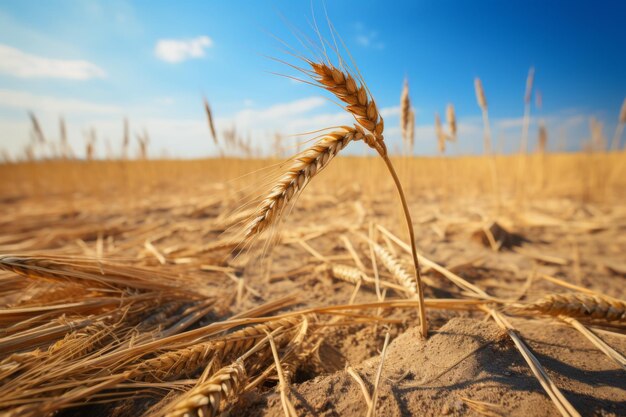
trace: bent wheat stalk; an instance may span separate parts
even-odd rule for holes
[[[414,270],[420,303],[419,311],[422,336],[427,337],[427,324],[425,311],[423,303],[423,292],[413,228],[408,204],[399,179],[388,154],[383,135],[384,125],[383,119],[378,112],[375,102],[369,95],[364,85],[358,85],[350,74],[328,64],[308,61],[313,69],[312,78],[331,92],[339,99],[348,104],[346,108],[354,117],[359,124],[373,134],[371,135],[364,134],[364,140],[367,145],[376,150],[383,159],[393,179],[399,194],[403,208],[411,243]]]
[[[412,222],[406,198],[399,179],[388,154],[383,134],[384,122],[371,95],[360,77],[358,82],[346,68],[338,68],[327,62],[316,62],[305,59],[311,70],[301,70],[310,77],[316,84],[332,93],[337,98],[346,104],[345,110],[352,114],[357,123],[354,128],[344,127],[325,136],[311,147],[294,157],[287,171],[278,181],[261,202],[245,227],[244,241],[253,238],[279,219],[286,205],[294,199],[320,170],[326,167],[332,158],[352,140],[362,140],[380,155],[393,179],[401,201],[410,238],[416,284],[418,289],[419,311],[422,335],[427,336],[427,323],[423,299],[422,282],[419,271],[419,264]]]

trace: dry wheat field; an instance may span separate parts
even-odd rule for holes
[[[444,123],[435,115],[440,157],[414,157],[414,115],[406,82],[401,95],[402,152],[392,154],[385,140],[384,121],[364,80],[343,61],[303,59],[300,71],[354,116],[354,125],[324,129],[291,158],[255,158],[252,150],[233,133],[216,131],[207,100],[208,133],[226,151],[221,158],[190,160],[146,159],[149,136],[139,136],[140,159],[127,159],[128,137],[124,138],[121,158],[96,159],[92,139],[86,142],[86,160],[73,157],[63,136],[48,158],[37,158],[34,151],[48,148],[35,114],[31,114],[35,143],[22,160],[0,164],[0,416],[289,416],[476,416],[626,416],[626,154],[617,147],[609,151],[596,134],[583,152],[546,153],[547,132],[540,127],[537,153],[529,153],[527,122],[518,155],[493,153],[487,102],[480,79],[476,79],[476,94],[485,127],[483,156],[445,157],[446,143],[457,140],[455,107],[447,106]],[[371,149],[373,156],[341,155],[345,147]],[[247,157],[228,157],[229,148],[243,150]]]
[[[516,197],[505,168],[520,157],[498,157],[496,163],[502,190],[499,200],[491,193],[487,158],[395,159],[411,213],[419,258],[427,334],[423,336],[410,247],[397,193],[378,158],[339,157],[302,195],[282,224],[261,239],[251,250],[227,235],[247,226],[245,221],[258,207],[241,210],[246,172],[277,161],[212,159],[193,161],[54,161],[3,165],[0,255],[2,345],[0,400],[3,415],[216,415],[225,411],[238,415],[621,415],[626,408],[626,352],[624,291],[626,236],[624,153],[587,154],[531,156],[529,164],[544,169],[544,178],[529,179]]]

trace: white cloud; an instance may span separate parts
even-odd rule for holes
[[[79,80],[85,80],[93,78],[105,78],[106,72],[96,65],[90,62],[82,60],[71,60],[53,59],[41,57],[27,53],[7,45],[0,44],[0,73],[3,73],[22,78],[57,78]]]
[[[400,112],[400,106],[393,106],[389,107],[383,108],[379,111],[381,115],[381,116],[385,118],[395,116],[399,116]]]
[[[158,41],[155,47],[155,55],[162,60],[171,63],[178,63],[190,59],[205,57],[205,49],[213,46],[213,40],[207,36],[200,36],[192,39],[175,40],[173,39],[162,39]]]
[[[121,112],[120,108],[115,106],[90,102],[76,99],[59,98],[50,96],[38,95],[26,92],[6,89],[0,89],[0,107],[28,110],[69,114],[98,113],[104,113],[108,114]]]
[[[277,126],[281,123],[287,122],[289,118],[309,112],[325,105],[327,101],[320,97],[311,97],[309,98],[301,99],[286,103],[281,103],[262,109],[245,109],[237,113],[232,121],[238,126],[249,127],[264,127]]]

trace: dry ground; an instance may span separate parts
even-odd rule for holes
[[[177,309],[164,302],[167,316],[180,315],[184,305],[196,305],[209,297],[214,307],[197,315],[187,330],[205,326],[287,295],[297,303],[282,311],[312,307],[377,301],[376,289],[334,279],[326,270],[328,265],[359,266],[349,248],[350,244],[369,274],[373,273],[369,243],[363,238],[373,230],[375,240],[395,255],[411,272],[409,255],[376,227],[381,225],[406,242],[396,193],[373,161],[354,159],[350,168],[330,171],[302,195],[288,218],[273,234],[277,243],[261,253],[264,244],[233,254],[221,236],[238,225],[227,217],[241,207],[245,177],[234,183],[224,180],[242,175],[245,163],[216,165],[220,161],[69,164],[55,163],[0,167],[4,180],[0,211],[0,255],[16,254],[24,258],[85,257],[119,265],[140,267],[155,274],[145,280],[184,279],[184,288],[177,288]],[[429,160],[416,168],[412,162],[396,161],[406,186],[420,253],[502,301],[531,301],[549,293],[573,291],[550,281],[551,277],[621,299],[626,298],[626,200],[623,170],[624,154],[600,160],[598,156],[581,155],[575,160],[534,161],[524,189],[511,187],[517,179],[501,174],[499,199],[494,196],[483,160]],[[439,415],[560,415],[507,335],[484,312],[429,309],[430,338],[420,338],[415,308],[360,311],[384,317],[390,324],[370,320],[361,323],[320,315],[319,322],[336,324],[321,327],[319,352],[296,366],[289,395],[298,415],[364,415],[368,408],[359,386],[345,369],[352,366],[372,391],[387,327],[391,335],[379,387],[377,411],[380,416]],[[581,415],[626,415],[626,372],[573,328],[554,318],[509,318],[556,385]],[[43,323],[44,315],[11,317],[10,310],[73,299],[55,279],[7,271],[0,273],[1,345],[12,347],[1,355],[46,349],[65,334],[14,345],[17,336]],[[172,387],[165,385],[153,396],[126,396],[118,402],[66,407],[64,414],[139,415]],[[232,415],[283,415],[273,376],[260,387],[241,396],[234,404]],[[460,289],[434,269],[422,266],[427,298],[467,298]],[[626,336],[622,328],[597,329],[597,334],[617,351],[626,354]],[[0,409],[11,412],[12,382],[15,374],[2,378]],[[393,276],[378,263],[382,280],[393,281]],[[401,298],[402,291],[389,290],[384,297]],[[67,319],[97,313],[72,313],[64,310]],[[507,160],[498,160],[499,172],[506,172]],[[488,230],[502,247],[491,247]],[[45,394],[44,404],[61,394]]]

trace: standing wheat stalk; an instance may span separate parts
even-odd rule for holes
[[[457,138],[457,123],[455,113],[454,105],[452,103],[448,103],[446,110],[446,119],[449,129],[450,133],[449,138],[450,141],[455,142]]]
[[[488,114],[488,109],[487,102],[481,80],[479,78],[475,78],[475,91],[478,104],[481,109],[482,113],[484,130],[484,154],[492,154],[491,139],[491,133]]]
[[[539,126],[538,135],[537,151],[542,154],[546,152],[548,136],[547,138],[547,130],[545,124],[546,123],[541,122]]]
[[[434,125],[438,148],[439,154],[443,155],[445,151],[445,146],[446,136],[443,130],[439,113],[435,113],[435,118]]]
[[[203,102],[206,115],[211,136],[215,145],[218,145],[217,136],[216,131],[214,125],[212,112],[209,104],[206,98],[207,97],[203,97]]]
[[[128,118],[124,118],[123,125],[123,130],[122,149],[121,158],[125,161],[128,157],[128,150],[130,143],[130,131]]]
[[[626,124],[626,97],[623,102],[619,116],[618,121],[612,142],[611,147],[611,151],[615,151],[619,150],[620,146],[621,137],[624,129],[624,125]]]
[[[526,85],[524,101],[525,102],[523,123],[521,143],[520,150],[521,153],[526,154],[528,151],[528,136],[530,120],[530,111],[532,92],[534,80],[534,67],[530,67],[526,81]]]
[[[500,198],[497,167],[495,157],[492,151],[490,122],[489,121],[487,101],[481,80],[477,77],[475,80],[475,92],[478,104],[482,112],[484,131],[484,154],[489,155],[489,165],[492,187],[497,205],[500,206]]]
[[[411,107],[409,92],[408,79],[405,79],[401,95],[400,106],[400,110],[401,132],[404,146],[405,154],[412,155],[414,142],[414,113]]]

